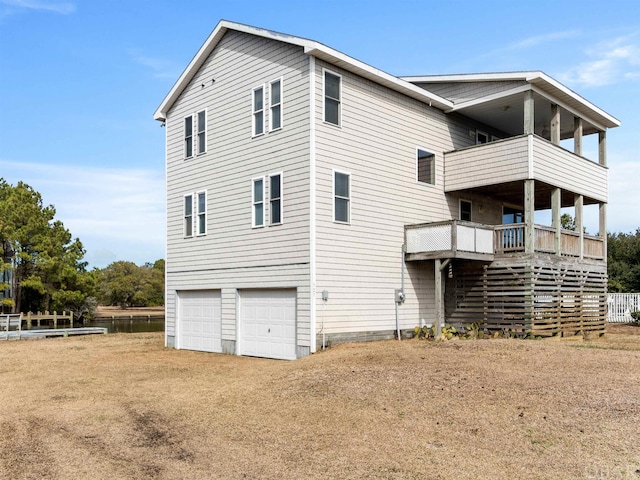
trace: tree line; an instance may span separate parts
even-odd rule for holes
[[[138,266],[134,262],[117,261],[102,269],[87,269],[88,264],[84,260],[85,251],[80,240],[73,237],[61,221],[55,219],[56,210],[53,206],[44,204],[41,194],[22,181],[13,186],[0,177],[0,311],[6,312],[49,311],[72,311],[77,317],[91,315],[98,303],[105,305],[132,306],[155,306],[164,304],[164,259]]]

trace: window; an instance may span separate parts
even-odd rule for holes
[[[460,220],[467,221],[471,221],[472,204],[470,201],[464,200],[460,200],[459,204],[460,214],[459,213]]]
[[[206,195],[206,191],[196,193],[197,201],[197,235],[206,235],[206,216],[207,208]]]
[[[204,110],[197,113],[197,153],[201,154],[206,152],[206,110]]]
[[[477,130],[476,131],[476,144],[484,144],[489,142],[489,137],[487,133]]]
[[[334,221],[342,223],[350,223],[350,174],[334,171]]]
[[[270,204],[270,225],[278,224],[282,224],[282,175],[280,174],[270,176],[270,188],[269,192]]]
[[[193,156],[193,116],[189,116],[184,118],[184,146],[185,144],[184,152],[185,158],[189,158]]]
[[[264,131],[264,87],[258,87],[253,90],[253,111],[252,126],[253,136],[263,135]]]
[[[279,129],[282,127],[282,81],[279,79],[270,83],[270,129],[271,131]]]
[[[184,196],[184,237],[193,237],[193,196],[190,194]]]
[[[340,125],[341,113],[341,77],[328,71],[324,71],[324,121],[338,126]]]
[[[264,226],[264,178],[252,179],[252,227],[260,227]]]
[[[435,154],[429,152],[424,150],[418,149],[417,152],[417,181],[423,183],[431,184],[435,184]]]

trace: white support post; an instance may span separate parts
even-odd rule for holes
[[[551,141],[554,145],[560,145],[560,110],[558,104],[552,104],[551,107],[550,137]]]
[[[552,225],[554,229],[554,251],[556,255],[560,256],[562,252],[561,251],[561,188],[553,188],[551,195],[552,217]]]
[[[599,164],[603,166],[607,166],[606,149],[606,131],[600,131],[599,134],[599,150],[598,148],[599,156]]]
[[[584,199],[583,195],[578,195],[576,194],[574,198],[575,222],[575,226],[576,230],[579,234],[579,257],[581,261],[584,257],[584,228],[583,211]]]
[[[525,227],[525,253],[534,253],[535,247],[534,217],[535,207],[535,200],[534,179],[528,179],[524,181],[524,198],[525,208],[524,217]]]
[[[574,154],[582,156],[583,129],[582,119],[578,117],[574,117]]]
[[[524,109],[523,130],[525,135],[529,135],[534,133],[535,122],[534,107],[534,101],[533,90],[529,90],[525,92],[524,105]]]

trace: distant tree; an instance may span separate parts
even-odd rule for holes
[[[576,227],[574,219],[570,214],[561,214],[560,222],[561,224],[561,228],[567,230],[575,231]]]
[[[154,263],[147,263],[142,266],[137,266],[134,262],[122,261],[114,262],[102,270],[100,274],[100,299],[102,303],[109,305],[115,305],[125,308],[132,306],[159,306],[164,304],[164,260],[159,260]]]
[[[83,276],[86,272],[86,263],[82,261],[85,252],[79,239],[73,239],[71,233],[66,229],[61,221],[54,219],[56,211],[52,205],[44,205],[41,195],[27,184],[20,182],[14,187],[0,177],[0,234],[2,285],[8,292],[6,278],[11,278],[11,298],[3,298],[3,303],[14,311],[26,311],[75,309],[84,302],[89,293],[87,289],[88,285]]]
[[[614,292],[640,292],[640,228],[637,228],[635,234],[627,233],[609,233],[607,239],[608,268],[609,284],[609,291]]]

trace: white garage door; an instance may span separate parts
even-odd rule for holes
[[[240,292],[240,311],[240,353],[244,355],[280,359],[296,359],[296,290],[244,290]]]
[[[178,331],[179,339],[178,348],[185,349],[212,352],[222,352],[221,337],[221,298],[220,291],[202,290],[204,291],[184,291],[178,292]]]

